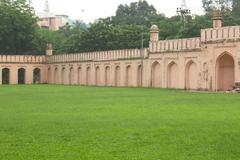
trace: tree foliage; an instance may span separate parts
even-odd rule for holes
[[[111,50],[117,49],[138,48],[142,47],[142,41],[144,42],[143,47],[148,47],[149,39],[149,29],[152,24],[157,24],[160,30],[159,35],[160,39],[167,39],[184,38],[200,36],[200,29],[212,27],[212,13],[215,8],[221,9],[224,17],[223,25],[236,25],[240,24],[240,0],[202,0],[205,11],[205,15],[191,15],[186,18],[187,20],[184,26],[179,15],[168,17],[158,13],[154,6],[148,4],[147,1],[141,0],[137,2],[134,2],[129,5],[120,5],[116,11],[116,15],[106,18],[100,19],[94,23],[87,25],[85,23],[77,21],[72,25],[67,25],[63,27],[58,31],[52,31],[44,29],[40,29],[36,24],[37,19],[31,7],[26,4],[25,0],[0,0],[0,53],[24,54],[45,53],[46,43],[52,43],[54,47],[54,53],[66,53],[92,51]]]
[[[20,54],[24,53],[25,54],[29,54],[35,52],[35,53],[39,53],[40,49],[38,46],[37,24],[36,25],[37,19],[34,13],[32,8],[26,4],[25,0],[0,0],[0,50],[1,54]]]

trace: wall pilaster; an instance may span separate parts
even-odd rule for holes
[[[26,78],[25,82],[26,80],[26,84],[33,84],[33,68],[31,66],[27,66],[26,69],[25,78]]]
[[[2,85],[2,67],[0,67],[0,85]]]
[[[16,67],[11,67],[10,70],[10,84],[18,84],[18,68]]]

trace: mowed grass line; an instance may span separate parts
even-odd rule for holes
[[[240,160],[240,95],[236,94],[194,93],[173,90],[138,88],[115,88],[45,85],[25,85],[21,86],[0,86],[0,159],[3,160]]]

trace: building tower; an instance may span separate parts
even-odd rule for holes
[[[214,10],[213,13],[213,28],[221,28],[222,26],[222,15],[220,10]]]
[[[48,0],[46,0],[45,3],[44,8],[44,12],[50,13],[49,12],[49,5]]]
[[[191,14],[191,11],[187,8],[186,1],[184,0],[182,0],[182,4],[180,8],[177,8],[177,13],[180,17],[181,16],[182,21],[184,26],[185,26],[186,21],[186,17]]]

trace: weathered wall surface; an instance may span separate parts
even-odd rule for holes
[[[100,52],[84,53],[74,54],[58,55],[52,56],[47,58],[47,62],[48,82],[52,84],[59,84],[88,85],[111,86],[127,86],[132,87],[143,86],[145,79],[143,75],[144,73],[143,68],[145,61],[147,57],[147,49],[140,50],[136,49],[132,50],[123,50]]]
[[[158,28],[154,25],[151,29],[151,40],[149,44],[149,48],[141,50],[137,49],[109,51],[85,53],[53,55],[49,51],[47,56],[0,56],[0,69],[2,72],[0,75],[0,84],[6,81],[6,77],[9,68],[9,84],[19,84],[19,69],[25,69],[25,83],[30,84],[36,82],[34,71],[39,68],[41,77],[39,83],[75,85],[117,86],[140,87],[174,88],[183,89],[198,89],[215,91],[231,89],[237,82],[240,82],[240,26],[234,26],[205,29],[201,30],[201,37],[182,39],[158,41]]]
[[[46,70],[46,64],[45,66],[46,57],[44,56],[31,56],[7,55],[0,55],[0,72],[1,70],[0,79],[0,84],[2,84],[3,78],[3,71],[4,69],[8,69],[9,71],[9,84],[18,84],[18,72],[20,69],[24,69],[25,71],[25,83],[28,84],[33,84],[34,69],[40,69],[40,74],[41,74],[39,83],[47,83]]]

